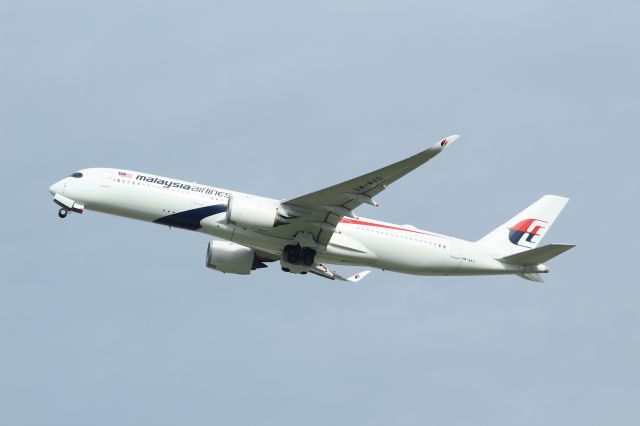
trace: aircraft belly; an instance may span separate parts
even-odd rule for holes
[[[420,243],[395,236],[386,235],[359,230],[355,229],[347,235],[352,240],[366,247],[370,255],[366,257],[368,265],[387,270],[394,271],[412,273],[421,273],[426,270],[431,262]],[[349,258],[363,259],[353,255]],[[341,237],[347,237],[344,232]]]
[[[349,262],[362,264],[363,262],[368,263],[376,259],[376,255],[364,244],[356,239],[342,233],[334,233],[331,238],[326,250],[322,255],[340,262]]]
[[[279,256],[284,246],[292,243],[291,240],[270,236],[258,231],[242,228],[238,226],[230,224],[225,232],[229,232],[228,237],[223,237],[236,243],[275,254]]]
[[[235,225],[229,224],[226,223],[225,216],[219,215],[216,215],[207,217],[201,221],[202,231],[203,232],[209,235],[228,240],[232,240],[233,234],[235,229]]]
[[[461,259],[450,256],[450,241],[435,242],[431,245],[423,239],[410,237],[400,233],[396,234],[385,234],[357,231],[350,234],[375,253],[375,263],[370,265],[385,270],[420,275],[455,275],[461,263]]]

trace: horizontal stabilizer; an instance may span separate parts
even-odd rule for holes
[[[327,267],[321,264],[315,264],[307,271],[316,275],[333,280],[345,281],[354,283],[358,282],[368,275],[371,271],[368,270],[360,272],[347,278],[344,277],[327,268]]]
[[[353,283],[357,283],[358,282],[368,275],[371,271],[367,270],[358,273],[350,277],[346,278],[336,274],[337,278],[343,281],[348,281]]]
[[[517,275],[524,279],[535,282],[540,282],[540,283],[544,282],[544,281],[540,275],[541,274],[535,273],[522,273]]]
[[[516,265],[528,266],[541,264],[557,256],[574,247],[576,245],[564,244],[550,244],[545,246],[533,249],[516,254],[504,257],[498,260],[504,263]]]

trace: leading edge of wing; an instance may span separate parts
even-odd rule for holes
[[[387,166],[351,179],[302,196],[284,200],[282,204],[312,208],[332,206],[344,207],[350,211],[364,203],[375,204],[371,197],[379,193],[389,185],[436,156],[460,137],[459,135],[451,135],[439,141],[425,150],[405,159]]]

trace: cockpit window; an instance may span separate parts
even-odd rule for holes
[[[70,176],[75,178],[79,178],[83,177],[83,174],[80,172],[76,172],[70,175]]]

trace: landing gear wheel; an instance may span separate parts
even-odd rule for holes
[[[313,248],[304,247],[304,248],[299,245],[288,245],[284,247],[282,254],[282,261],[295,265],[303,265],[308,267],[313,265],[315,261],[316,252]]]
[[[302,261],[305,266],[311,266],[314,262],[315,257],[316,253],[315,250],[308,248],[303,248],[301,253]]]
[[[287,254],[288,262],[292,263],[293,264],[298,264],[299,262],[301,253],[300,246],[288,246],[289,248]]]
[[[61,208],[58,212],[58,216],[61,218],[65,218],[67,216],[68,212],[68,210],[64,208]]]

